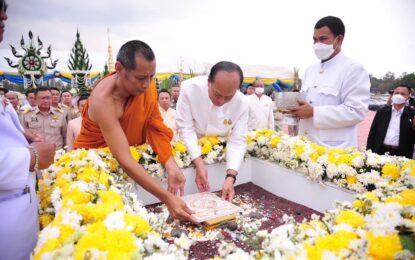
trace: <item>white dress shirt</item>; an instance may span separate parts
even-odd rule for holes
[[[247,96],[249,103],[249,111],[248,128],[249,130],[260,129],[265,129],[263,128],[274,130],[274,121],[273,106],[273,102],[271,98],[264,94],[259,97],[255,94]]]
[[[384,140],[384,144],[387,145],[395,146],[399,146],[400,126],[400,121],[404,108],[403,106],[399,111],[394,108],[396,107],[392,106],[391,120],[390,120],[386,135]]]
[[[223,136],[227,138],[226,155],[227,165],[227,169],[232,169],[238,171],[244,157],[246,150],[246,143],[249,103],[246,97],[238,91],[230,101],[219,107],[213,105],[208,95],[208,80],[207,76],[200,76],[182,82],[181,89],[181,93],[177,104],[176,123],[180,139],[184,141],[187,147],[192,160],[201,155],[201,150],[198,144],[198,137],[207,136]]]
[[[173,139],[174,141],[177,137],[176,115],[176,110],[172,108],[169,107],[167,110],[165,110],[160,106],[159,105],[159,110],[161,115],[163,119],[163,123],[169,128],[173,131]]]
[[[314,115],[310,118],[300,120],[299,127],[299,134],[307,136],[312,141],[322,146],[343,148],[350,147],[357,147],[357,124],[365,118],[370,97],[370,82],[368,74],[364,68],[357,62],[345,56],[340,52],[330,60],[323,63],[319,62],[309,67],[304,74],[301,92],[305,93],[306,99],[314,108]]]
[[[22,133],[22,129],[15,111],[10,104],[4,108],[2,104],[2,99],[0,96],[0,138],[1,142],[0,151],[0,197],[6,201],[0,201],[0,259],[30,259],[30,255],[36,244],[39,222],[38,223],[37,201],[35,191],[35,174],[29,171],[30,160],[31,158],[28,143]],[[11,196],[22,192],[26,185],[30,187],[30,193],[10,199]]]

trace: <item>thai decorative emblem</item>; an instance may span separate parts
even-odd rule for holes
[[[76,36],[76,40],[72,49],[69,60],[68,67],[70,70],[73,77],[72,84],[73,87],[77,88],[79,96],[84,96],[89,95],[89,91],[88,86],[90,83],[89,75],[92,65],[90,63],[89,56],[86,51],[86,50],[81,41],[79,31],[77,31]]]
[[[17,63],[13,62],[13,61],[6,57],[5,58],[9,66],[13,68],[17,68],[19,74],[23,76],[25,88],[31,87],[35,88],[43,83],[43,77],[47,72],[48,69],[53,69],[56,67],[58,60],[52,60],[51,55],[51,46],[50,44],[46,51],[42,53],[43,44],[39,37],[37,39],[37,45],[35,44],[33,39],[33,35],[31,31],[29,31],[29,44],[25,46],[23,35],[20,42],[21,47],[24,52],[24,54],[19,53],[14,46],[10,45],[12,52],[15,57],[19,59]],[[46,59],[50,59],[50,65],[47,64]]]

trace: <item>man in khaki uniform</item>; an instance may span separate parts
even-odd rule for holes
[[[51,107],[52,94],[49,88],[43,87],[39,87],[36,91],[36,99],[38,106],[32,111],[23,114],[22,121],[23,127],[35,133],[43,135],[46,143],[51,143],[56,144],[56,149],[60,149],[64,147],[64,141],[66,138],[66,132],[67,124],[66,117],[64,111],[58,108]]]
[[[64,106],[65,111],[67,114],[67,122],[80,116],[80,113],[77,107],[72,104],[73,98],[72,93],[71,93],[68,91],[63,91],[61,95],[61,104],[65,105]]]

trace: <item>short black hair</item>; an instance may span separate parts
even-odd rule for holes
[[[25,95],[27,98],[30,93],[34,93],[35,95],[36,91],[34,88],[29,88],[25,93]]]
[[[3,87],[0,87],[0,91],[3,91],[5,95],[9,90]]]
[[[335,36],[336,36],[340,35],[345,36],[345,27],[341,19],[337,17],[331,16],[327,16],[322,18],[315,24],[315,29],[319,29],[325,26],[327,26],[333,34]]]
[[[47,88],[49,87],[40,86],[42,87],[37,87],[35,91],[35,95],[37,96],[38,92],[45,91],[49,91],[50,92],[52,88]]]
[[[116,60],[120,62],[127,70],[133,70],[136,68],[136,64],[135,59],[137,55],[140,55],[150,62],[155,60],[155,55],[153,51],[150,47],[150,46],[143,42],[138,40],[133,40],[127,42],[123,45],[121,47],[117,55],[117,56]]]
[[[62,94],[67,92],[68,93],[73,97],[73,94],[69,91],[71,90],[64,90],[61,92],[61,96],[62,98]]]
[[[59,91],[57,92],[61,93],[61,90],[59,88],[55,87],[51,87],[50,86],[49,91],[54,90]],[[37,92],[36,91],[36,93],[37,93]]]
[[[6,14],[8,7],[8,5],[5,0],[0,0],[0,11],[4,11]]]
[[[243,81],[243,74],[242,70],[239,65],[236,64],[228,61],[223,61],[216,63],[211,69],[208,78],[208,80],[213,83],[216,75],[219,71],[233,72],[237,71],[240,77],[240,84],[238,85],[241,85]]]
[[[159,91],[159,95],[162,93],[167,93],[171,98],[171,96],[170,92],[166,89],[162,89]]]
[[[410,96],[412,93],[412,88],[409,86],[405,84],[398,84],[394,89],[394,90],[399,87],[403,87],[408,89],[409,93]]]
[[[81,101],[86,100],[90,97],[86,95],[82,95],[84,96],[80,96],[77,101],[77,106],[79,107],[80,100]]]

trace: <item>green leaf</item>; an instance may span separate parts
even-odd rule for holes
[[[410,250],[414,255],[415,253],[415,240],[409,235],[400,235],[400,240],[402,245],[404,249]]]

